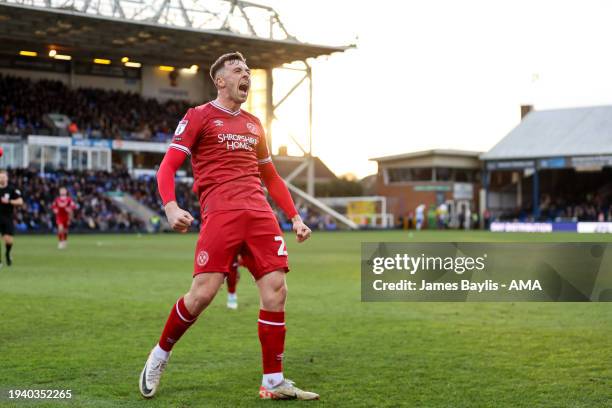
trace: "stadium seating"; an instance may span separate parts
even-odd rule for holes
[[[67,115],[73,122],[67,131],[91,138],[98,138],[136,140],[147,140],[165,142],[171,135],[177,123],[190,106],[186,102],[170,100],[162,103],[154,99],[145,99],[134,93],[96,89],[70,89],[60,81],[43,80],[37,81],[0,74],[0,134],[26,135],[31,134],[57,134],[56,130],[44,122],[44,116],[52,112]]]
[[[585,196],[564,197],[560,196],[553,199],[547,195],[543,195],[540,207],[540,215],[538,219],[533,219],[532,212],[532,208],[528,207],[517,209],[513,211],[506,211],[499,216],[497,220],[504,221],[514,221],[529,222],[533,221],[550,222],[568,221],[573,222],[603,222],[605,221],[612,222],[612,204],[611,197],[606,194],[597,193],[590,193]]]
[[[158,193],[156,179],[150,176],[132,177],[124,169],[117,169],[111,172],[99,171],[61,171],[43,174],[27,169],[9,170],[9,182],[22,191],[25,205],[15,211],[15,221],[18,232],[53,232],[55,228],[54,214],[51,209],[51,204],[57,195],[60,187],[65,186],[79,207],[73,214],[71,230],[82,232],[144,232],[146,228],[145,222],[137,219],[117,206],[107,194],[117,192],[128,193],[138,201],[161,216],[165,215],[160,197]],[[179,206],[192,214],[195,220],[192,226],[192,231],[199,231],[199,202],[188,183],[176,182],[176,196]],[[336,230],[337,226],[331,218],[317,213],[298,201],[297,206],[306,223],[313,229]],[[284,230],[291,230],[291,224],[273,202],[269,200],[271,206]]]
[[[151,178],[132,179],[127,172],[119,170],[111,172],[61,172],[41,174],[30,170],[12,170],[9,174],[10,182],[22,191],[25,205],[16,209],[15,218],[17,230],[23,232],[48,232],[54,229],[54,216],[50,208],[60,186],[65,186],[78,205],[73,218],[71,228],[78,231],[115,232],[125,232],[144,231],[145,227],[144,222],[133,217],[116,206],[106,193],[114,190],[131,194],[143,204],[162,214],[163,212],[156,188],[155,180]],[[177,199],[182,207],[197,215],[199,210],[197,201],[187,185],[179,183],[177,187]]]

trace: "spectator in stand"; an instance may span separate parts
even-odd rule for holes
[[[68,130],[71,135],[73,135],[79,132],[79,130],[77,125],[75,122],[71,122],[69,126],[68,125]]]
[[[325,229],[328,230],[337,230],[337,225],[335,221],[330,215],[326,215],[325,218]]]

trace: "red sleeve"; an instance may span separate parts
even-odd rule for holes
[[[187,156],[182,150],[169,148],[164,157],[157,172],[157,176],[158,190],[164,206],[169,202],[176,201],[175,190],[175,175]]]
[[[52,202],[51,208],[53,212],[57,212],[57,199],[58,198],[54,199],[53,204]]]
[[[260,134],[260,140],[257,147],[257,156],[260,174],[263,181],[267,188],[270,195],[274,201],[282,210],[289,219],[298,214],[289,191],[284,181],[277,172],[271,158],[267,145],[264,128],[256,118]]]
[[[282,209],[286,216],[290,219],[298,214],[291,196],[283,179],[279,176],[271,160],[259,165],[259,169],[262,179],[268,190],[270,195],[276,204]]]
[[[256,153],[257,153],[258,164],[260,165],[272,162],[267,143],[265,135],[265,132],[261,123],[257,119],[258,128],[261,136],[258,144]]]
[[[198,112],[195,108],[190,108],[182,119],[178,124],[171,142],[169,148],[178,150],[188,155],[191,155],[191,149],[197,140],[200,130],[202,120],[198,118]]]

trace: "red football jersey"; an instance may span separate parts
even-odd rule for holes
[[[60,196],[56,198],[52,204],[52,208],[57,217],[67,217],[69,213],[73,211],[76,207],[76,204],[74,202],[69,196],[63,197]]]
[[[243,110],[233,112],[213,102],[190,109],[178,125],[169,148],[177,149],[191,156],[194,179],[194,192],[199,195],[202,212],[225,210],[249,209],[263,211],[272,211],[267,201],[261,184],[258,165],[272,161],[267,147],[264,130],[258,118]]]

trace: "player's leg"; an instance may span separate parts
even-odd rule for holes
[[[62,233],[63,248],[65,248],[67,247],[68,239],[69,223],[69,219],[64,219],[62,224],[63,234]]]
[[[274,271],[263,276],[257,281],[257,285],[260,296],[260,309],[258,323],[258,332],[262,349],[263,377],[262,384],[271,387],[278,385],[283,381],[283,371],[282,362],[286,332],[284,315],[287,290],[284,271]]]
[[[317,394],[301,390],[295,386],[293,382],[284,378],[282,363],[283,359],[286,329],[285,324],[285,304],[287,293],[285,274],[289,271],[288,264],[288,256],[283,235],[273,213],[253,211],[250,215],[249,233],[243,255],[245,265],[253,275],[256,280],[260,296],[260,309],[258,323],[258,331],[262,352],[263,373],[262,384],[260,388],[260,397],[264,399],[298,399],[309,400],[320,398]]]
[[[4,241],[4,237],[7,232],[6,225],[6,221],[5,223],[4,217],[0,217],[0,237],[1,235]],[[0,242],[0,269],[3,265],[2,260],[2,246]]]
[[[12,265],[12,259],[11,252],[13,245],[14,242],[13,235],[5,234],[7,235],[3,235],[3,239],[5,243],[5,254],[7,265],[10,266]]]
[[[139,384],[141,393],[144,397],[149,398],[154,396],[173,347],[183,335],[195,322],[200,313],[210,304],[223,282],[225,273],[202,273],[194,277],[190,290],[173,305],[157,345],[151,351],[142,371]]]
[[[288,399],[311,400],[319,399],[319,394],[299,389],[291,380],[284,378],[283,369],[283,359],[286,330],[285,323],[285,305],[287,294],[287,289],[284,270],[278,270],[266,274],[257,281],[260,297],[260,310],[258,322],[258,330],[262,351],[263,373],[262,385],[259,394],[261,399]]]
[[[69,231],[70,223],[69,219],[67,219],[64,224],[64,230],[63,239],[66,245],[68,241],[68,235]]]
[[[196,275],[193,279],[190,290],[174,304],[160,338],[159,342],[155,349],[160,357],[167,358],[174,345],[194,322],[204,309],[211,303],[223,282],[224,277],[224,273],[204,273]]]
[[[63,249],[64,247],[64,243],[63,245],[64,239],[64,226],[61,220],[60,219],[56,219],[57,230],[58,244],[58,249]]]
[[[236,260],[233,264],[226,278],[227,289],[228,293],[227,300],[227,307],[234,310],[238,308],[237,294],[236,292],[237,286],[240,276],[238,269],[238,263]]]
[[[221,286],[242,241],[240,232],[234,225],[238,214],[230,214],[235,212],[211,214],[203,217],[202,227],[196,247],[194,259],[194,276],[190,290],[172,306],[170,313],[157,345],[151,352],[142,372],[139,384],[142,395],[148,398],[152,397],[156,392],[162,372],[165,368],[171,351],[174,345],[195,321],[200,313],[208,306]]]

